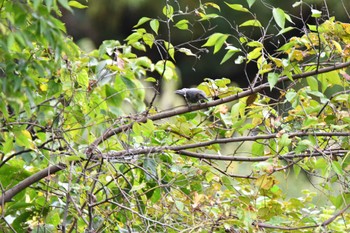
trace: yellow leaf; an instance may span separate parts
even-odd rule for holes
[[[255,184],[262,189],[263,189],[267,190],[271,188],[276,184],[278,183],[274,178],[274,177],[266,175],[264,175],[262,176],[257,179]]]
[[[48,85],[46,84],[40,84],[39,88],[40,88],[41,91],[47,91],[48,87]]]
[[[294,50],[291,55],[291,60],[294,61],[292,60],[302,61],[304,57],[302,51],[298,50]]]

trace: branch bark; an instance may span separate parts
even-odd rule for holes
[[[7,202],[11,201],[12,198],[21,191],[33,184],[50,175],[54,174],[59,171],[64,170],[67,166],[62,163],[58,163],[60,164],[50,166],[47,168],[38,172],[27,178],[22,181],[10,189],[6,191],[3,192],[1,197],[0,198],[0,202],[2,206]]]
[[[272,134],[265,135],[247,136],[227,138],[220,138],[209,141],[190,144],[174,146],[147,147],[138,148],[134,149],[130,149],[119,151],[112,151],[99,155],[105,158],[112,158],[129,156],[133,156],[141,154],[149,154],[162,152],[167,151],[173,151],[177,152],[182,151],[189,149],[198,148],[208,146],[215,144],[223,144],[235,142],[253,141],[262,140],[274,139],[280,136],[276,133]],[[350,136],[350,132],[296,132],[287,134],[289,138],[308,136],[324,137],[341,136]]]

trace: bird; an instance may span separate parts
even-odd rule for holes
[[[207,96],[206,96],[205,92],[197,88],[182,88],[184,89],[176,90],[175,93],[180,95],[184,97],[187,104],[189,105],[189,103],[197,103],[201,101],[202,100],[208,100]]]

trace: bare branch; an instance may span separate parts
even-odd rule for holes
[[[249,141],[266,140],[280,137],[277,133],[273,134],[265,135],[247,136],[227,138],[219,138],[209,141],[190,144],[185,145],[173,146],[149,147],[145,147],[133,149],[129,149],[121,151],[111,151],[106,153],[100,154],[97,156],[109,159],[113,158],[129,156],[133,156],[141,154],[145,154],[158,153],[168,151],[182,151],[186,149],[198,148],[208,146],[215,144],[223,144],[227,143]],[[324,137],[341,136],[350,136],[350,132],[297,132],[288,134],[289,139],[290,138],[306,136]]]
[[[303,154],[296,154],[290,153],[285,155],[271,156],[250,157],[234,156],[217,155],[192,152],[188,151],[179,151],[176,153],[196,158],[203,159],[209,159],[218,160],[229,161],[250,162],[260,162],[268,160],[273,158],[277,158],[281,160],[299,158],[317,157],[327,155],[336,155],[341,157],[345,155],[345,154],[349,152],[349,150],[326,150],[328,151],[318,152],[307,152]]]

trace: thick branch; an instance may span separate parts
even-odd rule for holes
[[[230,156],[211,154],[198,153],[194,152],[186,151],[179,151],[176,153],[192,157],[202,159],[207,159],[218,160],[229,161],[250,162],[260,162],[268,160],[273,158],[277,158],[281,160],[291,159],[298,158],[317,157],[320,156],[333,155],[342,156],[349,152],[348,150],[325,150],[327,151],[317,152],[309,152],[302,154],[292,154],[273,156],[248,157],[236,156]]]
[[[196,105],[189,107],[184,107],[177,109],[170,110],[164,111],[154,115],[148,116],[144,116],[135,122],[146,122],[147,119],[154,120],[158,120],[178,115],[185,113],[207,108],[219,105],[224,103],[231,102],[261,91],[262,90],[270,87],[269,83],[264,83],[254,88],[250,88],[247,90],[231,96],[201,104]],[[132,127],[133,122],[113,129],[107,129],[102,136],[98,138],[87,148],[86,153],[87,155],[91,155],[99,144],[116,134],[126,131]],[[348,62],[342,63],[312,71],[307,72],[300,74],[296,74],[292,76],[293,80],[304,78],[318,74],[325,73],[335,70],[341,69],[350,66],[350,61]],[[279,83],[290,80],[288,76],[283,76],[276,82]]]
[[[281,135],[275,134],[248,136],[237,137],[216,139],[209,141],[190,144],[185,145],[173,146],[149,147],[144,147],[135,149],[131,149],[120,151],[111,151],[101,155],[102,157],[107,158],[112,158],[128,156],[133,156],[141,154],[146,154],[157,153],[167,151],[182,151],[187,149],[200,148],[211,145],[216,144],[222,144],[236,142],[252,141],[274,139],[272,138],[277,138]],[[350,132],[297,132],[288,134],[289,139],[290,138],[306,136],[326,137],[339,136],[350,136]]]
[[[66,164],[60,163],[56,165],[53,165],[45,169],[40,171],[25,179],[16,185],[12,188],[4,192],[0,198],[0,204],[2,205],[6,202],[7,202],[11,201],[12,197],[13,197],[18,193],[33,184],[48,176],[66,168]]]

